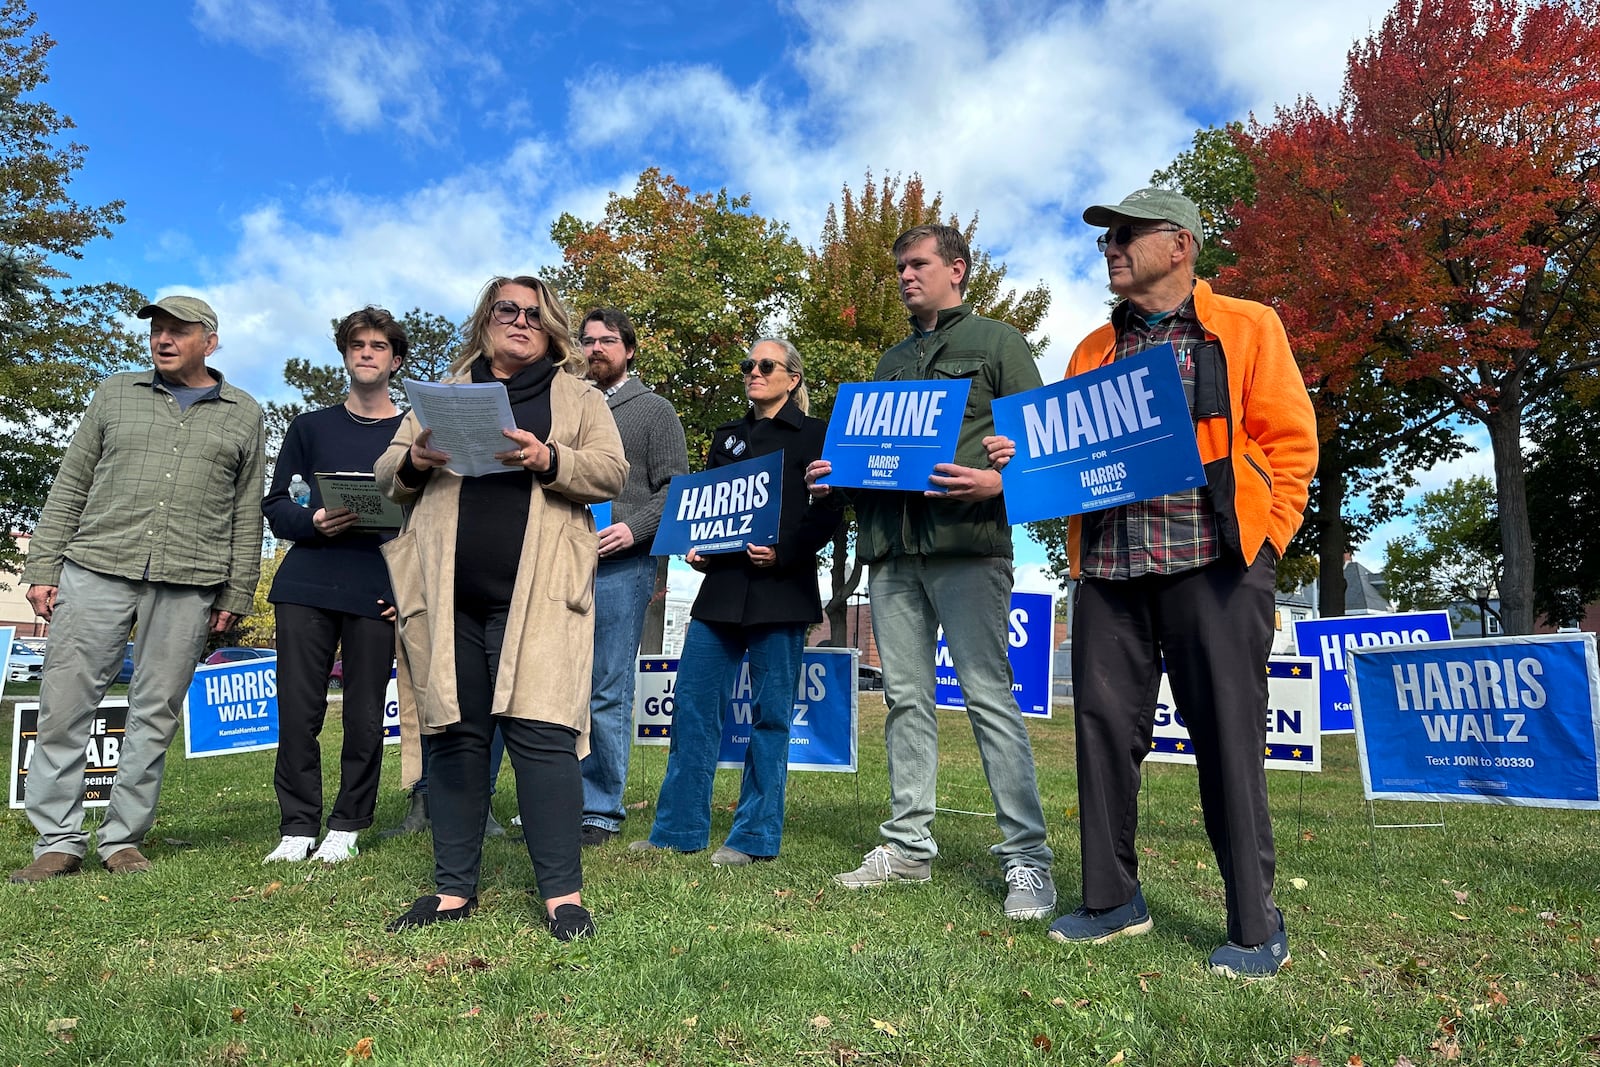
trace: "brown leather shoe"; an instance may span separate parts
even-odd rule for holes
[[[112,874],[133,874],[147,872],[151,867],[151,862],[135,847],[130,846],[117,851],[103,861],[104,868]]]
[[[78,856],[56,851],[44,853],[27,866],[11,873],[9,880],[13,883],[32,883],[41,882],[49,879],[78,873],[82,866],[82,859]]]

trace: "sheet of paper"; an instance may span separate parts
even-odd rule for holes
[[[432,430],[432,447],[451,455],[445,468],[466,478],[515,470],[505,466],[493,455],[510,450],[511,442],[500,431],[516,429],[506,390],[500,383],[427,383],[405,378],[404,385],[408,401],[423,428]]]

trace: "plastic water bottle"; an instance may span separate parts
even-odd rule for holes
[[[299,474],[295,474],[288,487],[289,497],[298,505],[304,507],[309,506],[311,492],[310,487]]]

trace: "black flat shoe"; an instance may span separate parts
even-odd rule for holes
[[[386,928],[388,932],[397,932],[405,929],[430,925],[438,922],[460,920],[469,916],[477,907],[477,896],[470,897],[462,906],[451,909],[443,909],[439,908],[440,898],[435,893],[417,899],[405,913],[388,923]]]
[[[595,926],[590,912],[581,905],[569,903],[557,907],[553,915],[547,915],[546,920],[549,931],[559,941],[570,941],[581,938],[592,937],[595,932]]]

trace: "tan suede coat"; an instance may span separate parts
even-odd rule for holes
[[[551,434],[559,455],[555,480],[534,487],[495,687],[492,714],[556,723],[578,731],[578,758],[588,753],[590,680],[593,648],[593,592],[599,545],[587,504],[613,498],[624,486],[628,468],[616,426],[600,392],[564,371],[551,384]],[[420,775],[419,732],[435,733],[460,720],[453,631],[455,562],[461,477],[438,469],[418,492],[401,485],[395,476],[420,428],[414,414],[408,414],[388,449],[375,465],[376,481],[386,494],[409,509],[403,533],[384,546],[396,595],[399,705],[403,738],[402,785],[408,789]]]

